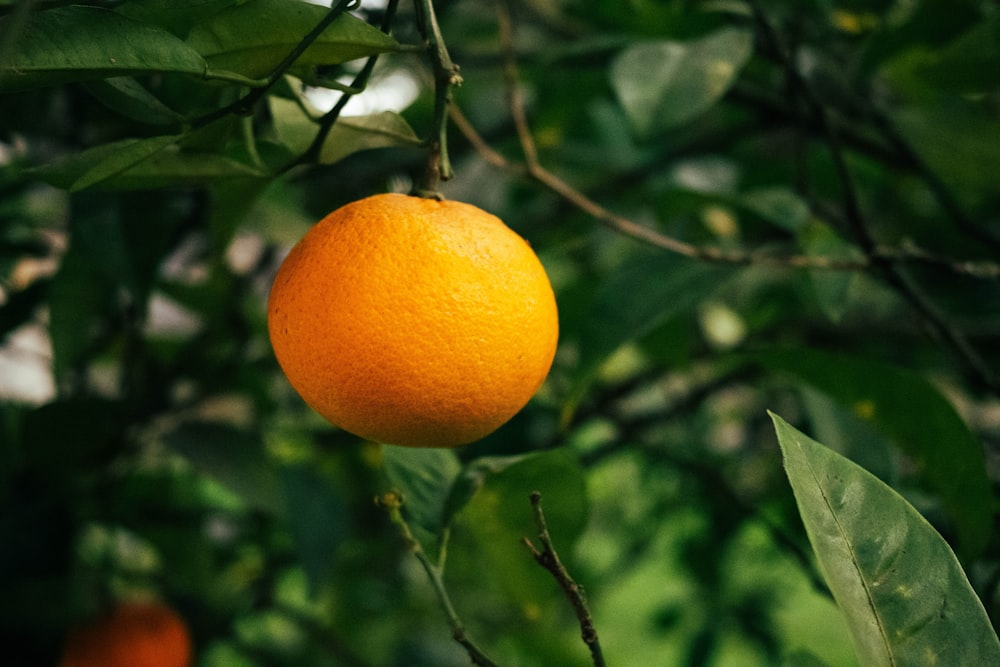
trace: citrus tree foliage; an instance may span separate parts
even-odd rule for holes
[[[296,0],[132,0],[79,3],[0,1],[0,584],[0,624],[15,664],[54,664],[67,628],[109,600],[139,591],[165,599],[190,622],[199,665],[840,665],[1000,664],[1000,545],[994,533],[1000,392],[1000,11],[988,0],[877,2],[531,0],[307,3]],[[526,409],[492,436],[459,450],[414,450],[361,442],[321,421],[290,389],[270,352],[263,305],[279,260],[312,223],[346,202],[386,190],[431,190],[494,212],[529,240],[549,270],[560,309],[561,346],[547,384]]]

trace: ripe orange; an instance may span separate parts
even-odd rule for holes
[[[71,630],[59,667],[188,667],[191,662],[191,642],[186,624],[176,612],[161,603],[133,602],[121,602],[107,614]]]
[[[469,204],[384,193],[351,203],[329,214],[307,233],[283,261],[273,284],[268,305],[269,334],[278,361],[288,379],[307,404],[332,423],[353,434],[378,442],[419,447],[450,447],[468,443],[491,433],[518,412],[538,390],[550,369],[558,340],[558,318],[554,295],[545,271],[531,247],[499,219]]]

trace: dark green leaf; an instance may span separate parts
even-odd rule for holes
[[[804,523],[824,577],[846,619],[860,662],[866,665],[1000,665],[1000,643],[982,606],[953,552],[928,522],[900,495],[863,469],[801,433],[772,413],[786,469]]]
[[[120,404],[109,400],[94,398],[74,398],[52,402],[25,413],[21,426],[21,436],[27,465],[52,475],[62,472],[68,475],[79,474],[83,467],[105,462],[114,454],[114,445],[122,438],[124,413]]]
[[[443,513],[443,521],[446,526],[452,519],[483,487],[491,477],[522,461],[530,455],[514,455],[510,456],[491,456],[477,458],[467,464],[462,470],[450,489]]]
[[[89,351],[102,318],[109,308],[114,294],[112,289],[95,258],[78,244],[73,244],[63,258],[59,270],[53,279],[49,289],[49,313],[54,372],[57,382],[65,378],[67,374]]]
[[[85,86],[93,95],[110,109],[130,119],[153,125],[177,125],[183,121],[183,117],[168,107],[132,77],[113,77],[89,82]]]
[[[995,192],[996,182],[994,175],[1000,172],[1000,120],[990,111],[955,99],[945,103],[900,109],[892,114],[892,120],[920,156],[943,181],[961,191]]]
[[[745,193],[737,200],[738,204],[758,215],[762,218],[790,232],[796,232],[808,223],[810,216],[809,206],[798,194],[785,187],[759,188]]]
[[[369,115],[339,118],[324,141],[320,155],[320,163],[332,164],[356,152],[369,149],[399,146],[416,146],[422,143],[405,119],[395,112],[385,111]],[[300,106],[292,100],[270,97],[269,102],[279,136],[284,144],[294,153],[302,153],[310,146],[318,131],[318,124],[308,118]]]
[[[123,3],[115,10],[131,18],[163,28],[182,38],[186,37],[191,28],[195,25],[208,19],[216,13],[239,3],[243,0],[142,0]]]
[[[280,0],[251,0],[219,13],[209,20],[194,27],[188,38],[188,44],[202,54],[212,69],[233,72],[256,79],[268,76],[276,67],[323,18],[329,10],[313,4]],[[297,61],[298,65],[334,65],[370,55],[394,50],[398,45],[394,39],[350,14],[343,14],[335,20],[303,54]]]
[[[799,649],[786,656],[782,662],[780,667],[829,667],[829,665],[817,656],[807,651]]]
[[[809,272],[810,282],[820,308],[833,322],[838,322],[846,310],[849,300],[850,288],[859,281],[860,276],[856,272],[844,271],[812,270]],[[860,260],[864,255],[857,247],[847,242],[829,226],[817,220],[813,220],[799,229],[797,234],[800,245],[807,256],[832,260]]]
[[[402,495],[405,510],[412,527],[418,528],[423,532],[417,537],[430,537],[432,541],[440,537],[446,527],[444,512],[453,483],[461,471],[461,465],[455,452],[451,449],[429,448],[412,448],[388,445],[384,445],[382,454],[385,473],[394,490]],[[430,544],[423,544],[427,549]]]
[[[219,482],[242,499],[248,506],[266,510],[279,516],[283,510],[281,483],[274,462],[268,457],[263,440],[258,432],[238,428],[229,424],[212,422],[186,422],[164,436],[165,444],[186,457],[198,470]]]
[[[920,474],[939,496],[956,527],[963,552],[972,555],[980,553],[991,534],[990,486],[986,475],[984,451],[953,406],[922,375],[878,361],[803,349],[753,354],[752,358],[768,368],[790,374],[836,399],[889,438],[916,463]]]
[[[97,146],[65,157],[57,161],[33,170],[33,174],[52,185],[72,191],[80,190],[100,183],[126,170],[179,140],[180,136],[167,135],[144,139],[127,139]]]
[[[718,101],[731,85],[752,54],[753,38],[751,31],[740,28],[724,28],[695,41],[684,42],[666,41],[638,43],[619,54],[612,63],[610,73],[612,85],[631,122],[639,134],[645,135],[685,123],[702,114]]]
[[[295,539],[300,560],[314,592],[320,590],[331,574],[332,557],[343,538],[347,521],[345,503],[340,496],[339,487],[313,467],[305,464],[284,466],[281,470],[282,487],[286,506],[286,516]]]
[[[624,344],[647,334],[670,318],[690,309],[715,290],[732,273],[729,269],[668,254],[656,254],[629,263],[604,279],[589,309],[582,329],[580,343],[580,356],[574,388],[567,404],[565,418],[569,416],[593,379],[601,363]]]
[[[182,136],[162,136],[148,139],[130,139],[99,146],[72,155],[34,170],[35,175],[53,185],[75,191],[89,188],[103,190],[128,190],[151,189],[177,185],[201,185],[215,181],[239,178],[263,178],[268,175],[260,169],[223,155],[187,151],[176,145]]]
[[[542,504],[555,548],[566,562],[570,564],[573,548],[587,521],[588,505],[582,470],[576,457],[566,449],[530,455],[486,477],[485,483],[463,509],[456,514],[454,535],[449,557],[458,571],[478,570],[492,572],[490,585],[499,585],[508,595],[521,603],[547,598],[556,588],[549,575],[533,561],[522,542],[524,537],[537,541],[538,531],[529,499],[532,492],[539,491],[542,495]]]
[[[171,33],[127,18],[113,11],[91,7],[71,6],[32,14],[0,72],[0,92],[8,92],[69,82],[156,72],[175,72],[203,76],[207,65],[199,54]],[[0,24],[0,34],[7,27]]]
[[[324,164],[332,164],[355,152],[369,149],[402,146],[418,146],[421,142],[407,122],[395,112],[384,111],[372,115],[340,118],[334,126],[323,145],[320,156],[320,162]]]

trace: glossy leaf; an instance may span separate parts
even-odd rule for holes
[[[103,190],[140,190],[187,184],[196,185],[225,179],[246,178],[263,178],[268,175],[260,169],[223,155],[185,151],[175,145],[182,137],[178,135],[154,137],[147,139],[130,139],[94,147],[34,170],[35,175],[53,185],[75,191],[91,188]]]
[[[453,482],[461,471],[461,465],[454,450],[437,448],[415,448],[387,445],[383,445],[382,459],[385,472],[393,490],[401,494],[406,515],[421,542],[426,550],[441,536],[445,528],[445,509]]]
[[[1000,641],[958,561],[942,537],[904,498],[865,470],[799,432],[781,418],[772,414],[789,481],[822,573],[846,619],[860,663],[874,667],[901,665],[1000,665]]]
[[[751,31],[740,28],[724,28],[695,41],[686,42],[664,41],[639,43],[625,50],[615,58],[610,71],[612,86],[637,132],[644,135],[685,123],[702,114],[718,101],[731,85],[752,54],[753,40]]]
[[[365,116],[345,117],[338,119],[324,143],[320,155],[320,162],[324,164],[332,164],[356,152],[369,149],[402,146],[419,146],[421,142],[405,119],[396,113],[389,110]]]
[[[251,0],[223,11],[192,29],[187,41],[190,46],[203,55],[212,69],[234,72],[255,79],[267,77],[275,68],[323,18],[329,10],[314,4],[281,0]],[[297,65],[332,65],[395,49],[398,44],[394,39],[350,14],[343,14],[336,19],[298,59]]]
[[[112,77],[90,82],[86,85],[87,90],[110,109],[130,119],[153,125],[177,125],[184,121],[182,116],[167,106],[132,77]]]
[[[34,175],[57,187],[75,191],[90,187],[126,170],[179,140],[180,136],[167,135],[144,139],[128,139],[100,145],[74,154],[34,170]]]
[[[369,115],[344,117],[338,119],[324,141],[319,158],[322,164],[332,164],[356,152],[369,149],[399,146],[418,146],[421,142],[405,119],[395,112],[385,111]],[[271,96],[269,103],[279,137],[292,153],[302,153],[310,146],[318,131],[318,124],[309,118],[296,102]]]
[[[201,76],[205,73],[206,63],[198,53],[171,33],[125,17],[113,11],[93,7],[71,6],[36,13],[30,16],[0,72],[0,93],[71,82],[154,72],[175,72]],[[6,29],[5,20],[0,21],[0,34]]]
[[[939,496],[957,530],[963,553],[976,554],[983,549],[991,531],[990,491],[983,450],[953,406],[922,375],[878,361],[810,350],[800,350],[755,353],[751,358],[768,368],[792,375],[839,401],[872,426],[887,436],[917,464],[920,475]]]

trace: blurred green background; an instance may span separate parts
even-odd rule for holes
[[[469,634],[499,665],[590,665],[571,606],[520,540],[537,534],[527,496],[539,489],[556,549],[586,591],[608,664],[718,666],[856,664],[844,624],[817,571],[782,465],[768,408],[900,490],[951,543],[996,624],[1000,547],[994,533],[1000,416],[1000,12],[994,2],[868,1],[440,0],[434,5],[451,58],[461,67],[448,146],[456,172],[441,193],[492,211],[531,242],[548,269],[560,308],[561,343],[550,378],[529,407],[492,436],[454,452],[420,452],[362,442],[326,424],[303,404],[278,370],[266,336],[265,303],[271,279],[285,252],[314,222],[344,203],[386,190],[407,191],[420,181],[433,119],[433,74],[426,52],[381,44],[371,31],[356,54],[335,34],[326,52],[291,69],[243,114],[236,112],[254,82],[191,75],[170,38],[205,53],[206,35],[242,7],[256,25],[217,47],[233,52],[245,43],[271,70],[288,50],[270,36],[299,25],[299,2],[91,2],[85,21],[58,46],[31,52],[64,3],[0,1],[0,563],[0,626],[9,665],[55,665],[66,629],[116,596],[151,591],[181,612],[191,625],[199,667],[468,665],[422,569],[374,497],[405,486],[404,510],[430,552],[447,535],[445,585]],[[302,107],[330,108],[370,53],[381,53],[367,86],[342,113],[320,155],[288,168],[320,130]],[[138,25],[154,30],[167,51],[126,68],[98,69],[95,53]],[[422,43],[412,3],[402,2],[391,25],[398,44]],[[525,110],[538,162],[527,162],[516,119]],[[387,7],[365,0],[355,16],[377,27]],[[653,243],[622,231],[621,220],[653,232]],[[681,253],[655,246],[678,239]],[[30,83],[18,77],[41,61]]]

